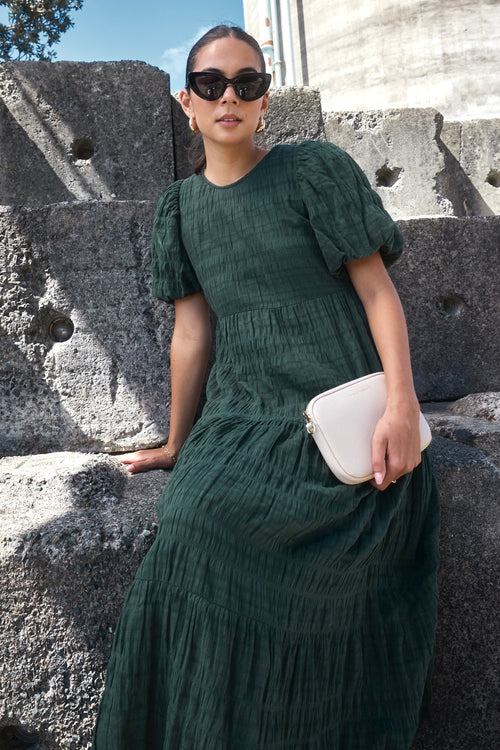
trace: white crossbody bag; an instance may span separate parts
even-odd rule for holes
[[[379,372],[356,379],[324,392],[311,399],[303,413],[307,421],[306,430],[312,436],[330,469],[341,482],[352,485],[367,481],[373,478],[371,443],[376,424],[386,410],[387,394],[384,372]],[[425,449],[431,441],[431,431],[424,417],[420,412],[420,430],[421,450]]]

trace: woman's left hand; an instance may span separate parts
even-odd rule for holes
[[[372,464],[375,477],[370,483],[379,490],[385,490],[389,485],[400,477],[412,471],[421,461],[419,419],[420,409],[417,401],[415,404],[402,404],[388,405],[384,414],[377,424],[372,441]]]
[[[131,474],[134,474],[157,469],[171,470],[174,466],[175,462],[171,456],[167,454],[163,448],[155,448],[153,449],[145,449],[126,454],[116,455],[116,458],[123,463]]]

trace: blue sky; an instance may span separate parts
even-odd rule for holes
[[[84,0],[83,9],[72,14],[74,26],[62,36],[60,43],[54,47],[58,60],[87,61],[140,60],[163,69],[171,74],[171,90],[177,90],[183,86],[184,71],[187,54],[193,43],[205,30],[219,23],[228,23],[244,26],[243,0]],[[5,22],[5,12],[0,12],[0,22]]]

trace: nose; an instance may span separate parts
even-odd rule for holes
[[[222,95],[222,102],[230,100],[234,102],[238,102],[238,97],[234,89],[234,88],[233,84],[229,83],[228,83]]]

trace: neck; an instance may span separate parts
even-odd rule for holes
[[[215,185],[222,186],[235,182],[247,174],[266,154],[267,150],[257,147],[252,140],[248,145],[240,144],[230,147],[205,141],[206,166],[205,173],[206,178]]]

